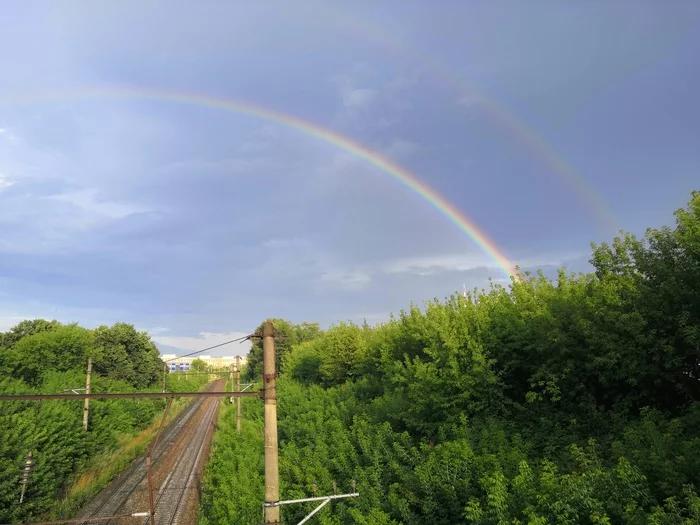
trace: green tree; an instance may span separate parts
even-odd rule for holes
[[[319,327],[318,323],[303,323],[296,325],[286,320],[277,318],[267,319],[273,323],[276,338],[275,342],[276,356],[276,370],[281,370],[282,364],[286,355],[294,345],[307,341],[310,341],[321,335],[322,332]],[[263,354],[262,339],[258,338],[254,338],[247,359],[247,365],[244,374],[246,380],[254,380],[262,375],[263,371]],[[261,335],[265,321],[256,328],[255,333]]]
[[[283,375],[278,384],[281,497],[287,499],[329,492],[334,481],[356,480],[361,497],[330,505],[314,518],[321,524],[374,523],[452,525],[456,523],[542,525],[552,523],[568,524],[687,525],[700,523],[700,338],[700,193],[694,192],[686,208],[677,211],[675,228],[649,229],[642,239],[624,232],[609,244],[593,245],[591,274],[567,274],[563,269],[551,280],[541,272],[526,273],[507,287],[493,284],[464,298],[457,295],[410,308],[375,328],[339,324],[307,341],[283,348]],[[227,438],[218,443],[223,456],[206,473],[203,520],[256,523],[263,482],[258,476],[246,496],[231,502],[231,487],[246,485],[248,473],[230,469],[238,462]],[[236,451],[261,447],[262,432],[236,438]],[[283,508],[284,520],[298,521],[310,508]],[[233,432],[229,418],[221,431]],[[254,477],[263,472],[257,464]]]
[[[26,320],[22,321],[12,328],[7,332],[0,332],[0,347],[10,348],[22,338],[42,332],[55,330],[61,326],[61,323],[55,320],[49,321],[42,319],[36,319],[32,320]]]
[[[94,340],[91,332],[76,325],[65,325],[49,331],[43,331],[21,338],[8,350],[3,354],[2,365],[3,371],[10,376],[22,379],[33,386],[41,383],[45,374],[50,371],[65,371],[73,369],[84,369],[87,364],[87,358],[92,352]]]
[[[82,428],[82,401],[44,401],[40,403],[15,401],[0,403],[0,427],[2,431],[0,442],[0,522],[38,521],[63,496],[78,471],[99,452],[109,450],[128,440],[151,423],[164,404],[163,399],[149,400],[110,399],[91,402],[89,429],[86,433]],[[0,353],[0,392],[9,394],[30,393],[55,393],[84,385],[88,358],[93,357],[92,389],[96,392],[126,392],[160,387],[159,373],[154,382],[152,371],[162,371],[162,362],[146,334],[138,333],[129,325],[119,323],[111,328],[101,327],[93,332],[75,324],[65,325],[34,321],[19,323],[15,334],[21,334],[10,348]],[[19,491],[18,473],[25,456],[31,451],[37,464],[22,505],[18,505]],[[202,383],[190,380],[169,382],[168,390],[195,390]]]
[[[208,365],[201,359],[195,358],[190,365],[190,370],[195,373],[205,373],[209,371]]]
[[[146,332],[139,332],[132,325],[124,323],[117,323],[111,327],[101,326],[94,330],[94,335],[96,351],[93,366],[98,373],[117,379],[122,379],[138,387],[144,387],[158,380],[161,376],[163,369],[163,363],[160,357],[159,351]]]

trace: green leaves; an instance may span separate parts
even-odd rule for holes
[[[93,336],[90,331],[75,325],[68,325],[55,328],[50,331],[42,331],[20,338],[3,356],[2,366],[5,372],[13,377],[19,377],[29,384],[37,386],[42,383],[44,375],[49,371],[66,371],[85,366],[87,358],[93,347]]]
[[[273,323],[274,331],[277,336],[276,345],[276,370],[280,371],[287,355],[293,346],[307,341],[311,341],[323,334],[318,323],[309,323],[305,322],[297,325],[283,319],[268,319]],[[257,380],[262,374],[262,364],[263,359],[262,342],[260,338],[252,339],[252,345],[248,357],[247,364],[244,375],[247,380]],[[255,333],[261,334],[264,322],[257,327]]]
[[[323,332],[311,329],[305,341],[298,325],[275,319],[275,326],[288,337],[277,342],[283,371],[279,392],[280,462],[283,498],[309,496],[314,483],[327,492],[333,480],[357,479],[361,498],[336,504],[316,517],[317,523],[488,524],[687,524],[700,522],[700,312],[700,193],[694,192],[688,207],[676,213],[676,227],[648,230],[642,239],[624,232],[610,244],[593,245],[593,273],[573,275],[561,270],[553,281],[538,272],[505,288],[494,285],[465,299],[457,295],[419,307],[412,305],[387,323],[373,328],[340,323]],[[255,493],[261,490],[258,464],[255,490],[224,512],[205,511],[207,522],[257,523]],[[260,436],[236,436],[236,445],[261,456]],[[229,493],[209,484],[211,508],[224,503]],[[284,509],[285,520],[298,521],[308,509]],[[251,370],[260,364],[261,350],[255,343],[250,358]],[[235,474],[236,486],[245,485],[248,473]],[[236,521],[238,515],[251,516],[248,521]]]
[[[157,348],[146,332],[138,332],[132,325],[124,323],[117,323],[111,327],[101,326],[94,330],[95,358],[93,365],[95,370],[100,374],[117,379],[122,379],[134,385],[142,388],[158,380],[163,370],[163,365]]]
[[[83,401],[4,402],[0,404],[0,521],[23,521],[41,516],[55,507],[82,468],[98,453],[113,449],[149,425],[164,406],[163,400],[93,400],[90,404],[89,432],[84,432],[82,426]],[[13,394],[26,393],[57,393],[85,386],[87,359],[93,357],[92,392],[126,392],[147,389],[159,384],[163,365],[157,349],[146,333],[136,331],[133,326],[123,323],[87,330],[75,324],[62,325],[54,321],[33,320],[21,322],[0,338],[11,346],[0,353],[0,392]],[[26,492],[24,505],[19,506],[19,470],[22,459],[30,450],[36,460],[36,466]],[[180,382],[168,380],[168,389],[196,389],[202,384],[201,380]]]

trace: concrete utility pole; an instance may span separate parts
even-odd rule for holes
[[[234,389],[234,364],[231,364],[229,368],[230,370],[230,374],[231,390],[233,393]],[[230,400],[231,403],[235,403],[235,398],[231,395]]]
[[[83,417],[83,428],[86,432],[88,428],[89,404],[89,398],[85,398],[84,404]],[[88,359],[87,375],[86,382],[86,394],[90,395],[91,379],[92,363],[92,359],[90,356]]]
[[[236,388],[235,391],[240,393],[240,356],[236,356],[235,371]],[[241,426],[241,400],[238,398],[236,406],[237,413],[236,418],[236,428],[237,432],[240,432]]]
[[[168,366],[167,363],[164,363],[163,375],[163,379],[162,392],[165,393],[166,391],[166,375]]]
[[[264,407],[265,483],[265,494],[264,521],[265,525],[278,525],[280,520],[279,501],[278,441],[276,405],[276,381],[274,331],[272,323],[268,320],[263,327],[263,373]]]

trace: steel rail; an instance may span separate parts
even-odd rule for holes
[[[119,505],[114,507],[115,511],[119,510],[140,485],[146,476],[146,471],[140,472],[146,461],[147,450],[145,454],[136,458],[129,467],[120,473],[104,490],[110,490],[110,497],[103,501],[86,516],[81,518],[83,525],[95,521],[95,518],[102,518],[96,515],[106,507],[114,503],[114,498],[119,498]],[[175,439],[183,427],[197,411],[202,402],[198,400],[187,407],[165,428],[164,435],[159,447],[152,450],[156,463],[172,444],[170,440]],[[121,490],[130,483],[134,485],[127,489],[126,494],[120,494]],[[131,471],[122,477],[126,471]],[[116,482],[117,486],[110,486]],[[117,520],[119,516],[111,518]],[[150,511],[146,514],[150,516]]]
[[[161,501],[166,494],[167,490],[174,489],[180,489],[180,487],[172,487],[171,484],[173,476],[177,471],[183,461],[188,456],[187,452],[191,444],[199,434],[202,426],[200,421],[196,426],[197,430],[187,443],[179,455],[175,464],[170,470],[168,475],[159,489],[154,507],[157,515]],[[144,525],[147,525],[150,520],[150,516],[144,520]],[[205,411],[202,417],[202,420],[206,418],[208,412]],[[198,409],[203,406],[199,405]],[[183,491],[186,487],[182,487]],[[209,407],[205,408],[208,411]]]
[[[205,425],[201,425],[203,432],[194,460],[185,480],[185,485],[180,494],[170,520],[169,521],[169,525],[175,525],[179,523],[183,506],[182,508],[183,501],[187,500],[186,495],[188,490],[192,488],[191,482],[196,471],[202,452],[207,441],[206,438],[215,415],[217,412],[218,404],[213,402],[208,414],[206,414],[207,423]]]
[[[170,440],[175,439],[184,426],[189,423],[190,419],[197,411],[202,404],[199,399],[188,406],[172,421],[165,427],[159,446],[149,445],[145,455],[136,458],[129,467],[120,473],[113,483],[127,471],[131,471],[120,479],[114,487],[108,485],[104,490],[111,490],[109,498],[104,500],[86,516],[82,518],[82,524],[90,523],[97,518],[104,518],[95,515],[107,506],[114,503],[114,498],[119,496],[120,504],[114,508],[116,512],[121,508],[141,484],[148,472],[139,473],[140,469],[146,462],[146,455],[150,454],[155,456],[155,463],[159,460],[171,444]],[[130,483],[134,484],[125,495],[119,495],[120,490]],[[209,392],[215,386],[216,381],[205,386],[204,392]],[[109,519],[123,519],[120,515],[111,517],[107,516],[109,524]],[[134,483],[135,478],[131,476],[136,476],[138,480]],[[150,511],[145,514],[150,517]],[[165,413],[161,423],[161,425],[165,418]]]

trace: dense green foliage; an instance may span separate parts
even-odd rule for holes
[[[295,325],[283,319],[273,319],[277,339],[276,344],[276,351],[277,369],[279,370],[283,359],[295,345],[312,339],[318,336],[321,332],[318,323],[303,323]],[[247,366],[242,377],[247,380],[257,380],[262,374],[262,341],[259,337],[252,339],[252,346],[248,356]],[[262,334],[262,330],[263,322],[255,331],[256,334]]]
[[[55,506],[75,477],[95,454],[116,448],[120,442],[148,426],[165,405],[163,400],[93,400],[90,404],[89,432],[82,430],[83,401],[13,401],[0,403],[0,523],[35,518]],[[90,330],[74,325],[62,325],[55,321],[34,320],[24,321],[6,333],[0,333],[0,392],[12,394],[27,393],[60,393],[66,389],[85,387],[87,357],[93,357],[92,392],[127,392],[160,387],[164,365],[155,346],[146,333],[136,331],[133,326],[122,323]],[[37,464],[26,492],[24,505],[19,505],[20,488],[19,475],[21,464],[30,450]],[[169,380],[167,387],[176,390],[197,388],[204,378],[192,382]]]
[[[262,503],[264,498],[263,423],[262,403],[258,400],[243,398],[242,412],[243,418],[240,435],[236,431],[236,408],[224,399],[222,404],[207,471],[203,505],[206,509],[203,522],[208,525],[223,523],[260,524],[262,513]]]
[[[700,193],[694,193],[688,207],[677,212],[675,228],[649,229],[642,240],[626,233],[611,244],[593,245],[592,274],[568,275],[562,270],[554,281],[530,273],[506,288],[494,286],[465,298],[456,295],[443,302],[429,302],[423,311],[415,306],[377,328],[342,323],[284,349],[279,390],[280,488],[283,499],[310,496],[315,483],[321,495],[331,492],[334,479],[344,492],[356,478],[361,497],[332,504],[313,519],[323,524],[547,524],[700,524]],[[223,414],[213,457],[205,475],[202,523],[259,523],[263,496],[261,406],[250,402],[241,435],[236,435],[230,411]],[[297,523],[310,508],[283,506],[284,522]]]

